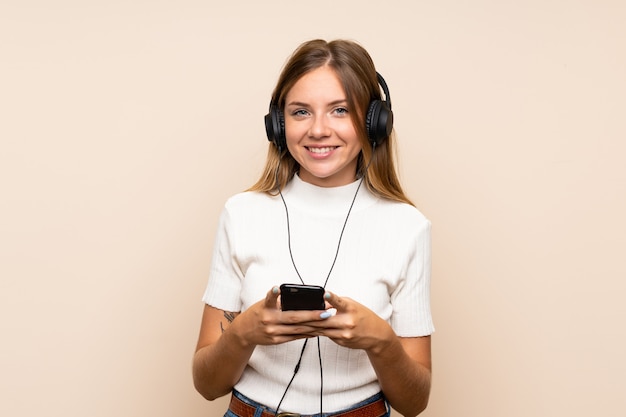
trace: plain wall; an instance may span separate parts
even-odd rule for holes
[[[275,80],[286,58],[298,44],[311,38],[351,38],[366,46],[389,85],[396,119],[401,177],[410,196],[433,223],[433,309],[437,330],[433,338],[434,380],[427,417],[622,416],[626,405],[623,377],[625,373],[626,188],[626,5],[622,0],[444,1],[251,1],[25,0],[0,3],[0,416],[215,416],[224,414],[226,398],[209,404],[194,391],[190,373],[217,218],[226,198],[250,185],[260,173],[267,147],[262,121]]]

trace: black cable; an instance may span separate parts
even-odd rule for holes
[[[323,413],[323,373],[322,358],[321,351],[320,338],[321,337],[317,336],[318,354],[320,374],[320,415],[324,414]]]
[[[329,279],[336,262],[338,256],[343,235],[350,215],[358,194],[360,188],[364,180],[366,174],[373,159],[373,151],[375,150],[376,144],[373,142],[372,157],[368,163],[365,170],[365,174],[362,176],[352,200],[347,214],[340,234],[335,255],[332,264],[325,281],[323,287],[325,288]]]
[[[334,258],[324,283],[323,288],[325,288],[336,263],[341,245],[342,239],[346,226],[360,189],[370,166],[373,160],[373,156],[376,146],[375,141],[372,145],[372,157],[368,163],[360,180],[350,205],[340,233]],[[281,190],[281,187],[278,181],[278,174],[282,158],[280,156],[282,151],[279,146],[279,161],[275,173],[275,183],[278,188],[278,193],[283,203],[285,210],[287,225],[288,248],[292,264],[296,273],[302,284],[305,284],[297,267],[292,253],[289,214],[287,205]],[[279,411],[280,407],[299,369],[307,343],[309,339],[305,339],[299,358],[290,381],[287,386],[276,409],[275,416]],[[318,355],[320,367],[320,415],[323,415],[323,372],[320,337],[317,335]]]
[[[294,370],[294,372],[283,394],[277,407],[276,406],[276,411],[275,416],[277,415],[281,405],[285,397],[287,392],[295,378],[295,377],[299,370],[303,356],[303,354],[309,339],[305,339],[300,355],[299,359]]]
[[[324,283],[323,288],[325,288],[338,258],[343,235],[349,218],[365,176],[373,160],[373,154],[376,147],[376,143],[372,143],[372,156],[365,169],[365,173],[360,180],[350,205],[340,233],[334,258]],[[305,283],[295,263],[291,247],[290,225],[288,208],[280,187],[278,183],[278,174],[281,158],[275,172],[275,182],[278,188],[278,192],[284,206],[286,215],[287,225],[288,248],[292,264],[296,273],[302,284],[306,284]]]
[[[303,285],[305,284],[297,267],[294,260],[291,245],[290,225],[288,208],[280,188],[279,189],[279,195],[283,203],[285,210],[287,225],[288,248],[292,264],[297,275]]]

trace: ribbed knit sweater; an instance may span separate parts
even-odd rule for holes
[[[329,276],[342,228],[359,181],[342,187],[324,188],[304,182],[296,175],[282,192],[288,210],[289,232],[285,207],[280,197],[257,192],[244,192],[231,197],[226,203],[219,220],[209,278],[203,301],[213,307],[232,312],[242,311],[263,298],[270,289],[283,283],[301,283],[290,257],[288,242],[290,238],[293,259],[303,281],[307,284],[323,285],[328,276],[326,289],[343,297],[349,297],[366,306],[388,322],[399,337],[426,336],[434,331],[430,308],[430,222],[413,206],[376,197],[364,187],[360,187],[340,244],[337,260]],[[375,373],[364,351],[340,347],[327,338],[320,338],[323,369],[323,403],[325,412],[344,409],[380,391]],[[292,375],[304,341],[298,341],[272,346],[257,346],[240,380],[235,387],[242,394],[271,408],[276,407]],[[320,372],[316,339],[311,339],[306,348],[301,367],[281,406],[281,410],[310,414],[319,412],[320,394]]]

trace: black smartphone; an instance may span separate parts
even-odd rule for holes
[[[281,307],[283,311],[294,310],[325,310],[325,306],[324,295],[325,291],[323,287],[311,285],[293,284],[283,284],[280,286],[281,296]]]

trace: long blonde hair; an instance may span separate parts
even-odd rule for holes
[[[341,40],[327,41],[316,39],[301,44],[294,52],[282,70],[270,102],[283,112],[285,105],[285,98],[288,92],[301,77],[311,71],[327,65],[335,71],[343,86],[347,98],[349,113],[361,142],[362,150],[358,157],[357,174],[364,177],[364,184],[374,194],[386,199],[412,204],[403,191],[397,175],[394,160],[395,143],[393,133],[378,146],[373,148],[367,137],[365,115],[371,100],[382,98],[374,64],[370,56],[364,48],[353,41]],[[299,165],[287,149],[280,153],[277,147],[270,142],[265,166],[260,178],[249,190],[264,192],[274,195],[288,183],[299,170]]]

